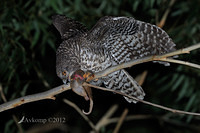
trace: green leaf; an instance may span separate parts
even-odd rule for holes
[[[7,133],[11,133],[11,129],[13,129],[11,127],[14,122],[11,118],[7,123],[6,123],[4,132]]]
[[[185,77],[184,75],[181,75],[175,82],[171,89],[172,92],[176,90],[181,84],[183,81]]]
[[[153,6],[155,2],[155,0],[150,0],[150,8],[153,8]]]
[[[189,111],[191,108],[196,98],[196,93],[194,93],[189,99],[189,100],[185,108],[186,111]]]
[[[137,11],[138,7],[140,3],[140,1],[139,0],[135,0],[135,2],[133,4],[132,9],[134,12]]]
[[[33,46],[34,48],[37,43],[39,39],[40,34],[39,25],[38,27],[38,22],[37,21],[33,21],[33,25],[34,27],[33,32],[34,30],[34,36],[31,43],[31,48],[32,50]]]
[[[194,119],[194,115],[188,115],[187,118],[186,122],[189,123],[192,119],[193,117]],[[197,112],[197,108],[194,108],[190,111],[193,112]]]
[[[185,80],[179,93],[178,94],[178,98],[176,99],[176,103],[177,102],[183,98],[187,96],[184,94],[186,94],[188,89],[190,89],[189,86],[189,80],[187,77],[186,80]]]
[[[27,82],[21,91],[20,95],[21,93],[21,96],[25,96],[28,86],[29,88],[30,83],[28,81],[28,84]]]

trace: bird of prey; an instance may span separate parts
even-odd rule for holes
[[[165,31],[158,27],[154,25],[137,20],[131,17],[118,17],[106,16],[101,18],[95,25],[92,29],[88,30],[85,26],[78,22],[74,20],[63,15],[54,15],[52,18],[53,24],[59,32],[62,38],[62,42],[58,48],[56,52],[56,71],[58,76],[62,79],[64,83],[71,79],[72,74],[74,79],[78,79],[81,81],[84,79],[83,74],[81,71],[85,72],[90,71],[94,73],[98,72],[115,65],[137,59],[147,56],[154,55],[161,55],[175,50],[175,44]],[[105,77],[100,78],[96,81],[92,81],[89,83],[100,86],[98,85],[104,84],[107,88],[111,89],[142,99],[144,98],[145,94],[143,90],[139,84],[123,69],[112,73]],[[76,93],[88,99],[88,92],[84,89],[80,87],[79,82],[76,82],[72,88]],[[128,102],[132,102],[136,103],[138,101],[125,97]],[[169,65],[169,63],[160,62],[166,65]]]

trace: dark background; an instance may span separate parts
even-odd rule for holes
[[[62,14],[80,21],[90,29],[100,18],[107,15],[118,16],[130,16],[142,21],[148,22],[154,24],[158,24],[169,7],[170,0],[90,0],[86,1],[80,0],[23,0],[1,0],[0,5],[0,83],[3,89],[3,92],[8,101],[25,95],[37,93],[44,91],[62,84],[62,81],[56,76],[55,67],[55,52],[61,41],[59,34],[52,25],[51,16],[55,14]],[[168,67],[155,63],[144,63],[127,69],[134,78],[147,69],[148,73],[144,83],[142,86],[146,93],[145,100],[165,106],[186,111],[196,112],[200,112],[200,70],[189,67],[176,64],[172,64]],[[200,132],[200,117],[174,114],[151,106],[140,103],[136,104],[131,104],[125,101],[123,97],[112,93],[93,89],[94,105],[93,111],[88,117],[95,123],[116,103],[119,107],[112,117],[119,117],[126,107],[129,111],[128,115],[144,115],[142,116],[152,115],[151,119],[132,120],[124,122],[119,131],[126,133],[130,132],[139,133],[161,133],[159,132],[185,133]],[[0,113],[0,132],[5,133],[13,133],[20,132],[13,119],[12,115],[15,115],[19,120],[24,116],[27,118],[41,119],[56,118],[65,118],[65,123],[48,123],[44,124],[36,122],[26,123],[21,124],[22,129],[26,132],[36,132],[31,129],[38,129],[42,132],[54,133],[55,132],[89,132],[91,129],[87,122],[71,107],[63,102],[63,98],[66,98],[73,102],[81,109],[87,110],[89,103],[84,101],[82,97],[78,96],[71,91],[67,92],[57,95],[55,101],[51,100],[46,100],[29,103],[13,109]],[[177,49],[193,45],[200,41],[200,0],[176,0],[172,6],[163,29],[167,32],[177,45]],[[196,50],[187,55],[180,55],[179,59],[195,63],[200,63],[200,51]],[[108,133],[112,132],[116,125],[116,123],[103,127],[100,132],[104,133]],[[0,103],[4,103],[1,96]],[[44,130],[47,126],[48,131]]]

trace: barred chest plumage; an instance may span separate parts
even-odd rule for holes
[[[110,56],[106,50],[104,48],[96,46],[88,46],[87,44],[83,44],[82,46],[81,44],[80,53],[80,63],[81,69],[85,71],[89,70],[94,72],[98,72],[104,70],[109,67],[112,66],[113,63]]]

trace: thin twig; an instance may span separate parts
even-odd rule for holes
[[[149,105],[165,110],[175,113],[180,114],[185,114],[189,115],[200,116],[200,113],[196,113],[184,111],[174,109],[160,105],[156,104],[143,100],[140,99],[126,94],[115,90],[109,89],[102,87],[97,86],[86,83],[82,84],[85,86],[88,86],[102,90],[107,91],[113,92],[127,97],[138,101],[139,102],[141,102],[145,104]]]
[[[6,101],[7,103],[7,100],[3,92],[3,89],[1,83],[0,85],[0,91],[1,97],[5,103]]]
[[[77,105],[70,101],[66,99],[63,99],[64,102],[72,107],[85,119],[93,130],[96,131],[96,130],[95,126],[89,118],[85,115],[83,113],[79,107]]]
[[[45,87],[50,88],[50,86],[46,79],[45,79],[43,75],[38,69],[36,66],[33,66],[38,76],[41,80]]]
[[[167,58],[162,58],[164,59],[160,59],[160,61],[164,61],[174,63],[180,64],[192,67],[199,69],[200,69],[200,65],[188,62],[184,61],[178,60]]]
[[[185,128],[198,132],[200,131],[200,127],[197,125],[191,125],[187,123],[185,123],[171,119],[170,120],[169,116],[163,115],[159,116],[161,115],[148,115],[143,114],[139,115],[130,115],[126,117],[124,121],[139,120],[155,119],[157,119],[159,121],[169,123],[176,126],[183,128]],[[120,118],[118,117],[114,118],[109,119],[109,122],[106,124],[110,124],[118,122]]]
[[[169,6],[165,12],[161,20],[161,21],[156,25],[162,28],[165,24],[167,17],[170,11],[172,6],[175,2],[177,0],[171,0],[169,4]]]
[[[196,125],[197,124],[191,125],[187,123],[184,123],[184,122],[173,119],[171,119],[166,115],[162,116],[156,118],[162,122],[165,122],[173,125],[178,127],[179,128],[183,128],[192,130],[198,133],[200,132],[200,126],[198,124]]]
[[[137,81],[140,86],[142,86],[147,76],[148,71],[146,70],[144,71],[143,72],[143,73],[137,76],[136,76],[135,80]]]
[[[115,113],[118,107],[118,105],[113,105],[107,112],[99,121],[96,125],[95,127],[97,131],[99,131],[101,127],[105,126],[106,124],[107,126],[108,120],[114,113],[114,111]]]
[[[118,133],[121,126],[124,120],[128,113],[128,109],[126,108],[122,114],[113,132],[114,133]]]
[[[47,133],[52,132],[56,130],[56,132],[64,132],[62,133],[66,132],[65,133],[69,132],[69,128],[67,124],[63,123],[57,123],[53,122],[54,123],[37,124],[39,125],[35,124],[33,125],[35,126],[31,126],[27,131],[26,129],[25,133]]]
[[[168,53],[158,56],[157,57],[161,58],[165,58],[177,55],[184,54],[189,54],[191,50],[192,51],[200,48],[200,43],[197,43],[197,44],[184,48],[178,50]]]
[[[138,120],[148,119],[152,119],[156,117],[152,115],[130,115],[126,117],[125,120],[125,121]],[[118,117],[114,118],[109,119],[108,124],[114,123],[118,122],[120,118]]]

